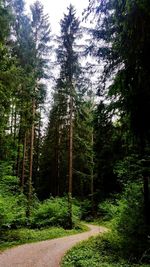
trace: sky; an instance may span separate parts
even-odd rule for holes
[[[70,3],[75,7],[77,16],[81,18],[81,15],[84,9],[88,6],[89,0],[41,0],[39,1],[43,4],[45,13],[47,13],[48,14],[50,19],[51,29],[53,34],[58,34],[60,29],[59,23],[62,18],[63,18],[63,14],[66,13],[67,8],[70,4]],[[31,4],[35,2],[34,0],[25,0],[27,9]]]

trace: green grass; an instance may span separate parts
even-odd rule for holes
[[[87,226],[82,224],[78,224],[75,229],[70,230],[66,230],[60,227],[53,227],[42,229],[30,229],[24,228],[13,230],[8,230],[2,233],[2,235],[0,241],[0,250],[3,250],[10,247],[22,244],[29,243],[46,240],[75,234],[83,232],[88,230],[88,228]]]
[[[88,226],[88,224],[90,224],[94,225],[103,226],[109,229],[110,227],[111,229],[112,224],[111,226],[112,222],[107,220],[106,221],[102,218],[98,218],[96,219],[95,220],[86,222]]]
[[[150,267],[149,263],[144,265],[130,263],[122,257],[121,256],[118,249],[116,248],[114,244],[111,244],[111,242],[110,238],[111,234],[107,233],[102,236],[99,236],[95,238],[91,238],[87,241],[84,241],[79,244],[73,248],[67,253],[63,259],[61,266],[64,267]]]

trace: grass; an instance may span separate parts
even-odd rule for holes
[[[84,241],[79,244],[73,248],[67,253],[63,259],[61,266],[62,267],[150,267],[150,265],[148,264],[135,264],[131,263],[122,257],[120,253],[119,252],[119,248],[115,245],[117,244],[113,244],[113,240],[111,240],[113,234],[111,233],[106,233],[101,236],[95,237],[90,238],[88,241]]]
[[[91,221],[85,222],[88,224],[86,225],[91,224],[99,226],[103,226],[109,229],[110,227],[111,229],[111,226],[112,222],[107,220],[105,220],[102,218],[98,218],[96,219]]]
[[[32,229],[24,228],[13,230],[8,230],[2,233],[2,235],[0,241],[0,250],[2,251],[8,248],[18,245],[22,244],[35,242],[40,241],[62,237],[79,233],[89,230],[87,226],[82,224],[78,224],[74,229],[70,230],[66,230],[60,227],[53,227],[41,229]]]

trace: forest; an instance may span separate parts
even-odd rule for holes
[[[58,237],[81,232],[87,230],[83,222],[89,222],[107,227],[109,231],[100,236],[94,237],[78,245],[68,252],[62,262],[62,267],[150,267],[150,126],[149,122],[150,114],[150,67],[149,60],[150,36],[150,0],[89,0],[89,4],[83,12],[82,17],[78,18],[75,7],[70,3],[60,22],[60,33],[58,37],[53,35],[48,15],[44,13],[44,8],[40,1],[36,1],[30,7],[29,15],[27,13],[25,0],[0,0],[0,180],[0,250],[16,245]]]

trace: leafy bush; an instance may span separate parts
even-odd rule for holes
[[[26,216],[27,206],[27,200],[25,195],[21,194],[19,184],[19,179],[14,176],[8,175],[10,170],[10,169],[0,165],[2,169],[0,177],[0,230],[4,230],[23,227],[28,224],[28,226],[33,227],[42,228],[40,227],[57,226],[61,226],[68,229],[68,203],[66,198],[53,198],[46,200],[41,204],[36,197],[37,196],[33,196],[32,203],[32,216],[29,221]],[[78,220],[79,216],[79,206],[77,204],[73,204],[73,220],[74,224]]]
[[[0,228],[1,230],[20,227],[23,225],[25,225],[26,219],[25,209],[26,205],[26,199],[24,195],[20,193],[19,184],[19,179],[15,176],[8,175],[10,171],[10,170],[9,166],[5,166],[4,164],[0,164],[0,171],[1,169],[0,178]]]
[[[99,236],[95,238],[91,238],[87,241],[85,241],[76,246],[69,251],[65,256],[62,262],[62,267],[116,267],[149,267],[149,265],[147,264],[136,264],[132,263],[126,259],[122,258],[120,252],[120,241],[115,233],[110,232],[103,235],[104,236]]]
[[[130,258],[130,260],[134,262],[138,262],[141,258],[147,262],[150,257],[150,253],[149,249],[150,245],[150,241],[148,237],[150,234],[147,234],[147,228],[145,224],[144,215],[144,205],[143,188],[143,184],[140,182],[136,182],[132,183],[130,182],[125,188],[124,192],[116,202],[114,205],[111,201],[106,201],[100,204],[99,205],[99,211],[101,215],[103,215],[105,220],[111,220],[111,224],[112,232],[114,233],[113,238],[111,242],[117,243],[120,248],[121,257],[126,258]]]
[[[116,203],[114,203],[110,200],[107,200],[103,202],[98,205],[98,215],[103,217],[103,220],[107,221],[111,220],[116,216],[118,209],[118,207]]]
[[[134,260],[139,260],[142,256],[143,253],[148,249],[150,245],[150,241],[147,234],[147,228],[145,224],[144,215],[144,206],[143,187],[142,183],[138,182],[134,183],[131,183],[127,185],[124,193],[121,198],[118,202],[118,207],[117,214],[114,221],[113,222],[113,228],[117,230],[118,235],[121,237],[122,241],[123,253]]]
[[[25,199],[23,195],[17,195],[13,196],[9,195],[9,196],[2,197],[4,196],[0,196],[0,229],[5,229],[21,227],[23,224],[24,226],[26,221],[25,206]]]
[[[1,177],[0,184],[0,192],[2,195],[6,195],[6,193],[10,195],[10,194],[14,194],[20,192],[19,187],[19,181],[18,177],[9,175],[5,175],[7,176]]]
[[[137,154],[131,154],[131,155],[126,157],[122,160],[118,161],[117,162],[114,167],[114,172],[117,176],[119,178],[119,182],[123,185],[129,181],[137,181],[142,178],[142,162],[139,158],[139,155]]]
[[[61,226],[65,228],[68,228],[68,203],[66,198],[60,198],[56,197],[58,198],[51,198],[47,200],[46,199],[43,203],[39,203],[38,207],[34,210],[32,218],[32,226],[34,227],[38,227],[57,226]],[[73,220],[74,224],[75,222],[79,217],[79,207],[73,204]]]

